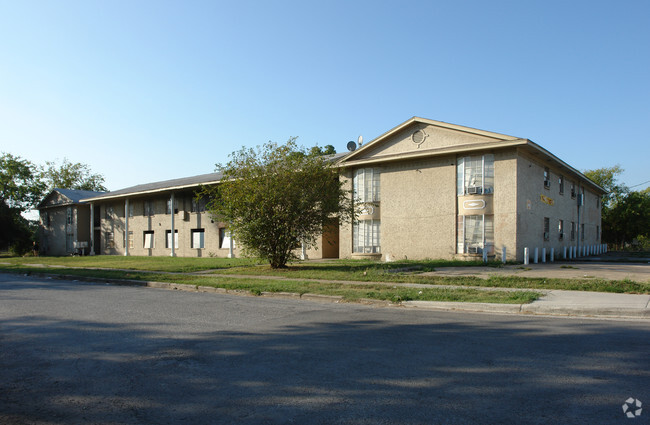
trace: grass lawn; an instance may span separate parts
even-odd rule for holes
[[[396,302],[413,300],[430,301],[445,301],[520,304],[529,303],[539,298],[540,294],[533,291],[493,291],[468,288],[414,288],[381,284],[351,284],[320,282],[312,280],[271,280],[241,277],[241,278],[224,277],[212,274],[175,274],[140,271],[106,270],[57,267],[53,268],[36,267],[18,263],[13,265],[0,264],[0,272],[44,273],[72,277],[91,277],[97,279],[125,279],[139,281],[151,281],[215,287],[233,291],[246,291],[258,296],[264,292],[288,292],[301,294],[305,293],[342,296],[345,301],[356,301],[362,299],[382,300]]]
[[[232,259],[212,258],[93,256],[93,257],[9,257],[0,258],[0,268],[23,268],[27,270],[37,270],[32,264],[70,268],[75,267],[119,269],[173,273],[208,272],[216,279],[220,274],[239,275],[272,276],[281,279],[283,287],[287,287],[289,279],[297,279],[304,283],[310,279],[392,283],[412,283],[432,285],[450,285],[504,288],[581,290],[585,291],[650,294],[650,283],[635,282],[630,280],[578,279],[563,279],[533,278],[514,276],[493,276],[488,279],[471,276],[451,277],[429,276],[420,276],[422,272],[433,271],[438,267],[483,265],[482,262],[448,261],[444,260],[402,261],[387,263],[357,260],[337,260],[318,262],[299,262],[290,264],[286,269],[272,269],[260,260],[241,258]],[[499,261],[487,264],[494,267],[501,267]],[[223,277],[220,282],[240,280]],[[161,280],[148,274],[148,280]],[[178,282],[182,276],[176,276],[172,278]],[[91,274],[99,271],[86,271]]]

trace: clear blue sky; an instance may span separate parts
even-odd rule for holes
[[[348,142],[362,135],[367,142],[413,116],[418,116],[531,139],[581,171],[619,164],[626,170],[620,180],[630,186],[650,180],[650,1],[387,1],[119,1],[34,1],[0,0],[0,149],[39,164],[56,159],[84,163],[105,176],[108,189],[115,190],[132,185],[211,172],[237,148],[297,137],[304,146],[333,144],[340,153]]]

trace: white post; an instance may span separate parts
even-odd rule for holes
[[[94,248],[94,203],[91,202],[90,205],[90,244],[89,251],[90,249],[89,255],[95,255]]]
[[[307,260],[308,258],[306,250],[306,244],[303,242],[301,242],[301,260]]]
[[[544,247],[543,246],[542,251],[541,262],[544,263],[546,263],[546,248]]]
[[[506,262],[506,249],[505,245],[502,249],[502,263],[505,264]]]
[[[537,264],[538,262],[538,249],[536,246],[534,249],[534,255],[533,260],[534,264]]]
[[[554,262],[554,248],[551,248],[550,251],[550,262]]]
[[[230,232],[229,247],[229,251],[228,258],[235,258],[234,253],[234,242],[233,233],[232,231],[228,231]]]
[[[130,199],[126,198],[125,203],[125,225],[124,246],[125,244],[124,256],[128,256],[129,254],[129,237],[128,239],[129,233],[129,200]]]
[[[175,211],[174,207],[175,201],[174,193],[172,191],[170,199],[171,204],[170,208],[171,218],[171,234],[170,238],[171,240],[170,244],[171,246],[171,252],[170,256],[172,257],[176,257],[175,250]]]
[[[529,264],[529,249],[530,248],[526,247],[524,249],[524,264],[527,265]]]

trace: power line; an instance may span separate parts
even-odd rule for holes
[[[643,185],[647,183],[650,183],[650,180],[649,180],[647,181],[646,181],[642,183],[635,185],[629,187],[632,188]]]

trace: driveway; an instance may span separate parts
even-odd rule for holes
[[[421,424],[528,423],[601,424],[627,421],[621,407],[630,396],[650,404],[650,323],[489,315],[372,307],[355,304],[323,304],[301,301],[82,283],[0,274],[0,423],[7,424],[227,424],[234,423],[303,424]],[[641,420],[647,421],[645,408]]]

